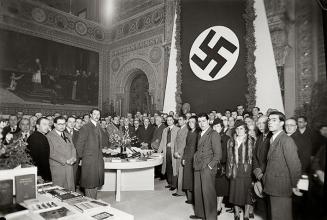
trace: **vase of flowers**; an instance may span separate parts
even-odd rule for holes
[[[33,165],[32,160],[29,154],[28,153],[27,145],[29,145],[22,139],[24,138],[21,138],[8,145],[4,145],[1,141],[0,146],[0,169],[12,169],[18,166],[26,167],[31,166]]]

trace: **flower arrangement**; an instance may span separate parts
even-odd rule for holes
[[[23,138],[21,138],[8,145],[4,145],[3,143],[0,143],[0,169],[12,169],[20,165],[25,166],[33,165],[32,160],[30,156],[27,151],[29,150],[25,147],[29,144],[23,141]]]

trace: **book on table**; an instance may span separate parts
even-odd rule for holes
[[[95,200],[91,200],[89,201],[83,202],[74,204],[73,206],[77,208],[80,212],[85,212],[92,209],[100,207],[110,206],[109,204],[101,201]]]
[[[50,210],[38,213],[38,214],[46,220],[59,219],[68,216],[76,214],[74,212],[70,210],[65,207],[61,207],[59,208]]]
[[[23,175],[15,176],[15,184],[16,198],[16,202],[19,203],[24,201],[25,200],[36,198],[36,189],[35,174],[26,174],[28,175]]]
[[[0,180],[0,210],[2,206],[8,206],[12,204],[13,204],[13,181],[12,179],[9,179],[5,180]]]
[[[54,190],[50,190],[46,192],[57,198],[61,200],[62,201],[74,198],[82,197],[82,195],[76,192],[68,191],[70,190],[60,189],[52,189]]]
[[[110,213],[106,212],[102,212],[100,213],[99,213],[95,215],[91,216],[94,218],[98,220],[110,219],[114,217],[114,215]]]

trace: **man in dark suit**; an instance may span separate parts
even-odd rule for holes
[[[200,218],[210,220],[217,220],[217,199],[215,187],[215,181],[217,170],[217,165],[220,160],[222,156],[221,141],[220,135],[210,127],[209,122],[209,118],[207,114],[200,114],[198,117],[199,128],[200,127],[202,131],[199,136],[199,140],[198,142],[197,149],[194,155],[194,161],[193,165],[194,169],[194,194],[195,204],[194,209],[195,215],[191,215],[190,218],[193,219]]]
[[[285,128],[287,135],[291,137],[294,141],[297,147],[299,159],[300,159],[302,170],[302,175],[306,175],[308,178],[309,176],[311,161],[310,156],[311,158],[311,143],[310,139],[300,134],[300,133],[297,129],[297,124],[295,119],[294,118],[290,118],[286,120],[285,124]],[[308,219],[309,217],[309,210],[305,207],[309,207],[308,198],[308,193],[303,191],[302,192],[303,195],[299,196],[293,196],[293,211],[294,219],[301,220]]]
[[[3,128],[2,132],[3,138],[4,141],[6,139],[6,135],[9,133],[13,135],[19,132],[20,130],[20,129],[17,124],[18,124],[18,120],[16,115],[10,115],[9,118],[9,125]]]
[[[142,129],[139,129],[143,126],[140,125],[140,123],[139,119],[135,119],[134,122],[134,134],[138,139],[139,140],[141,139],[140,130]]]
[[[309,128],[308,124],[307,119],[305,116],[301,116],[297,118],[297,136],[301,136],[302,138],[306,143],[307,148],[309,148],[311,152],[312,155],[310,156],[314,156],[318,149],[316,149],[319,144],[317,146],[317,135],[313,130]]]
[[[149,118],[144,118],[143,120],[143,124],[144,124],[140,129],[140,141],[143,148],[148,149],[150,148],[154,130],[152,125],[151,127],[150,123]]]
[[[41,176],[43,180],[47,182],[52,180],[49,162],[50,149],[48,141],[45,135],[49,130],[49,121],[46,117],[42,117],[38,119],[37,118],[36,125],[37,130],[31,134],[27,140],[28,146],[27,146],[29,154],[30,154],[35,166],[37,167],[38,176]]]
[[[78,157],[82,159],[82,168],[81,173],[80,186],[85,189],[85,195],[91,198],[97,198],[97,188],[102,186],[104,183],[104,162],[103,158],[102,151],[103,146],[108,146],[109,144],[104,132],[100,126],[99,122],[100,116],[100,110],[96,109],[92,109],[90,113],[90,121],[81,128],[79,134],[76,145],[76,148]]]
[[[253,173],[256,178],[257,181],[262,181],[263,173],[264,175],[266,167],[267,161],[267,155],[269,150],[270,144],[270,139],[273,133],[269,132],[267,123],[268,117],[266,116],[261,116],[258,120],[257,124],[258,130],[259,128],[260,134],[256,142],[254,151],[253,156]],[[269,204],[266,198],[261,199],[259,197],[257,200],[257,214],[263,217],[263,219],[269,219]]]
[[[300,193],[297,187],[298,180],[300,179],[301,173],[301,163],[299,159],[296,146],[292,138],[287,136],[283,130],[283,128],[285,121],[285,117],[283,113],[277,111],[273,111],[269,113],[268,122],[268,127],[273,135],[270,141],[270,146],[267,157],[267,163],[266,170],[263,177],[264,191],[269,197],[271,214],[271,220],[292,220],[292,193],[299,195]]]
[[[134,127],[130,125],[129,120],[130,119],[126,118],[124,120],[124,125],[125,126],[121,127],[121,129],[124,135],[128,135],[129,137],[133,137],[135,136],[135,132]]]

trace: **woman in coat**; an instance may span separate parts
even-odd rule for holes
[[[216,178],[216,192],[218,199],[218,215],[222,212],[222,207],[223,197],[229,195],[229,180],[226,175],[226,171],[227,153],[227,143],[230,138],[230,137],[223,132],[224,130],[224,124],[222,120],[220,119],[215,119],[212,125],[213,125],[213,129],[218,132],[221,136],[222,160],[221,158],[219,169],[218,167]]]
[[[254,140],[248,133],[248,129],[246,124],[242,120],[237,120],[234,127],[235,129],[235,133],[232,138],[228,141],[227,166],[227,175],[230,179],[230,188],[229,199],[230,203],[234,204],[235,213],[234,214],[234,220],[240,220],[240,207],[245,206],[244,220],[248,220],[249,218],[250,207],[253,203],[252,198],[253,198],[252,191],[252,154],[254,147]]]
[[[193,161],[193,157],[196,150],[197,144],[198,133],[197,124],[197,117],[193,116],[189,118],[189,120],[188,125],[190,130],[188,132],[186,139],[186,145],[184,149],[184,155],[183,153],[182,163],[184,167],[183,178],[183,184],[182,188],[186,193],[187,199],[186,203],[191,204],[193,203],[193,187],[194,181],[193,176],[194,178]]]

